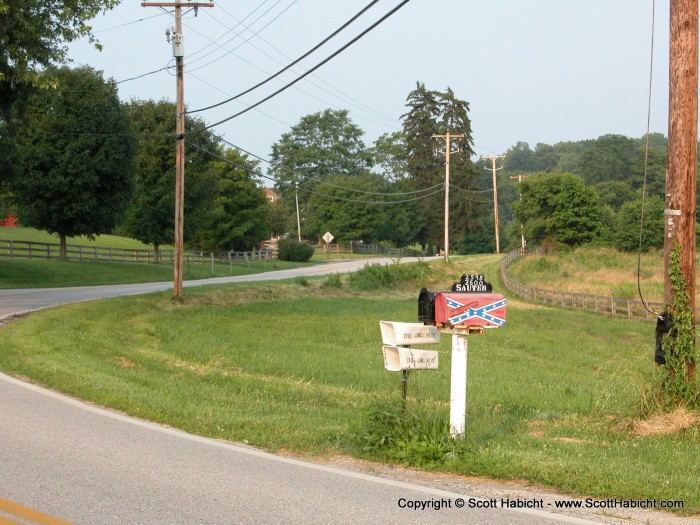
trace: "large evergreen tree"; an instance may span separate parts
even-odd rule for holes
[[[90,236],[111,232],[123,211],[131,191],[131,163],[134,150],[134,141],[128,118],[117,96],[117,88],[113,81],[104,81],[100,73],[88,67],[74,69],[65,68],[50,68],[44,74],[46,83],[54,84],[56,88],[36,91],[27,101],[27,107],[16,135],[19,176],[12,182],[13,200],[22,224],[58,234],[61,242],[61,254],[65,258],[66,238],[83,235]]]
[[[449,87],[444,93],[426,89],[425,85],[419,82],[407,98],[408,111],[403,117],[403,135],[408,153],[407,162],[408,177],[412,190],[423,189],[445,183],[445,156],[437,151],[444,151],[445,142],[432,137],[437,134],[463,134],[464,138],[451,140],[451,161],[450,166],[451,184],[463,190],[472,190],[477,173],[470,159],[473,154],[472,146],[471,125],[468,115],[468,103],[457,98]],[[420,200],[423,217],[423,226],[418,235],[419,242],[432,245],[440,245],[444,237],[444,193]],[[456,240],[472,229],[479,227],[476,217],[472,214],[473,202],[455,195],[450,201],[450,237]]]

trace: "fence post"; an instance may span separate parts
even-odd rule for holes
[[[13,257],[13,242],[11,239],[9,242],[9,247],[10,259],[14,258]]]

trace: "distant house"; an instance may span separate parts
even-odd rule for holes
[[[270,202],[276,202],[280,198],[278,194],[276,193],[271,189],[266,187],[264,190],[265,195],[269,203]]]
[[[11,214],[9,214],[2,220],[0,220],[0,227],[4,226],[9,227],[16,227],[17,225],[17,220],[15,215]]]

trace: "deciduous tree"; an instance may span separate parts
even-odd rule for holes
[[[44,73],[46,82],[56,87],[37,91],[28,100],[27,109],[22,118],[21,130],[16,137],[20,176],[14,179],[12,185],[14,204],[23,224],[60,235],[62,257],[66,256],[66,238],[84,235],[89,237],[112,231],[124,209],[131,190],[131,163],[134,150],[134,140],[127,115],[118,99],[115,82],[103,80],[101,73],[87,67],[71,69],[65,67],[58,69],[50,68]]]

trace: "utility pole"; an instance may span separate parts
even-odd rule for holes
[[[440,138],[445,139],[446,143],[445,159],[445,179],[445,209],[444,218],[445,222],[444,227],[444,259],[445,263],[449,263],[449,207],[450,167],[451,139],[455,138],[459,139],[464,138],[464,134],[456,135],[448,133],[444,135],[432,135],[432,138]]]
[[[499,223],[498,212],[497,182],[496,175],[496,171],[503,168],[496,168],[496,160],[504,158],[506,157],[503,155],[493,155],[489,156],[481,156],[482,160],[489,159],[492,161],[493,186],[494,206],[495,235],[496,241],[496,253],[500,255]],[[489,169],[486,166],[485,169]]]
[[[298,182],[295,181],[295,193],[296,209],[296,213],[298,232],[298,241],[301,242],[301,238],[300,217],[299,209],[298,190]]]
[[[182,292],[183,245],[184,187],[185,179],[184,175],[185,157],[184,139],[185,127],[184,98],[184,45],[182,31],[182,7],[198,10],[199,7],[214,7],[214,3],[178,2],[141,2],[142,7],[160,7],[164,8],[171,7],[175,8],[175,29],[172,38],[173,55],[176,60],[176,130],[175,134],[176,142],[176,174],[174,242],[175,255],[174,268],[174,282],[173,293],[174,297],[180,297]],[[170,43],[170,31],[169,28],[166,32],[166,37]]]
[[[524,237],[524,230],[523,225],[524,224],[520,223],[521,235],[521,247],[523,251],[524,251],[526,247],[526,243]],[[519,184],[519,187],[523,179],[527,178],[530,176],[528,175],[523,174],[519,174],[516,176],[510,176],[510,179],[517,179]],[[522,195],[519,189],[519,199],[522,200]]]
[[[698,125],[698,0],[670,0],[669,93],[668,153],[666,182],[664,256],[664,300],[667,305],[671,304],[675,294],[669,279],[670,255],[675,246],[681,247],[680,264],[690,299],[690,307],[695,325],[695,274],[696,176]],[[691,377],[694,372],[694,362],[691,371]]]

